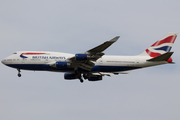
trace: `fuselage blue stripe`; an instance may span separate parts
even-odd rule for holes
[[[8,64],[7,66],[14,68],[22,69],[27,70],[37,70],[42,71],[40,70],[45,71],[74,71],[74,68],[58,68],[52,67],[47,64]],[[137,69],[142,67],[128,66],[94,66],[91,71],[94,72],[114,72],[123,71]]]

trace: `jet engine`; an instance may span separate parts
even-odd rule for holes
[[[75,54],[75,58],[77,61],[81,61],[90,59],[90,56],[87,54]]]
[[[77,79],[77,78],[76,74],[70,73],[65,73],[64,75],[64,79],[68,80]]]
[[[98,75],[92,75],[94,76],[89,76],[88,79],[90,81],[98,81],[102,80],[102,76]]]
[[[66,68],[71,66],[71,64],[67,62],[65,62],[57,61],[56,63],[52,64],[50,64],[51,67],[62,68]]]

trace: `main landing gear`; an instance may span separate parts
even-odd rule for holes
[[[81,77],[81,73],[79,76],[78,74],[78,78],[82,84],[84,81],[85,80],[88,79],[88,74],[86,73],[82,75]],[[84,77],[84,80],[83,79]]]
[[[79,78],[80,82],[83,83],[85,81],[81,78]]]
[[[80,73],[77,69],[75,72],[76,76],[80,81],[82,84],[84,81],[81,75],[81,71]]]
[[[18,77],[21,77],[20,71],[21,73],[20,69],[16,69],[18,70]]]
[[[78,75],[78,78],[82,84],[84,81],[81,76],[81,75],[82,74]]]

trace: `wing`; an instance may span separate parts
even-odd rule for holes
[[[94,66],[93,60],[94,61],[95,61],[100,58],[105,54],[103,53],[102,52],[110,46],[119,39],[119,36],[118,36],[114,38],[108,41],[107,41],[102,44],[87,51],[83,53],[75,54],[75,56],[67,59],[67,61],[71,62],[73,66],[75,69],[76,71],[79,67],[80,68],[87,71],[91,71],[91,70]]]
[[[81,53],[82,56],[82,54],[90,56],[92,61],[95,61],[104,55],[104,53],[102,53],[102,52],[115,42],[119,39],[120,36],[118,36],[114,38],[109,41],[107,41],[102,44],[87,51],[83,53]],[[71,60],[76,60],[76,56],[73,57],[67,59]],[[78,54],[77,54],[75,55],[80,55]]]

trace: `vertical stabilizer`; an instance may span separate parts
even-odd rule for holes
[[[165,53],[170,52],[171,49],[175,41],[178,34],[179,33],[169,33],[167,34],[159,40],[152,45],[142,53],[141,52],[140,56],[145,56],[156,57]]]

